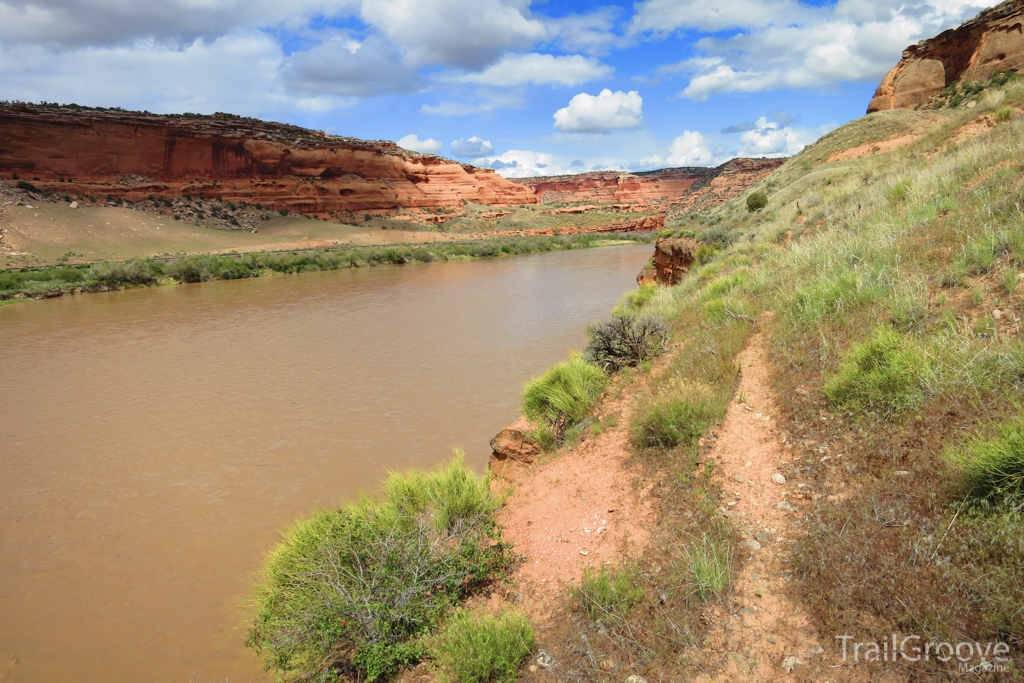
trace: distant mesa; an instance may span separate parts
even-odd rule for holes
[[[1024,23],[1024,0],[1007,0],[954,29],[947,30],[935,37],[911,46],[904,51],[902,60],[884,77],[868,107],[867,113],[895,109],[913,109],[938,94],[955,81],[981,82],[998,73],[1024,70],[1024,35],[1021,28]]]
[[[348,214],[384,214],[402,209],[428,211],[457,209],[465,202],[502,206],[536,202],[531,190],[504,179],[492,170],[477,168],[432,155],[408,151],[391,142],[339,137],[291,126],[230,115],[160,115],[124,111],[23,104],[0,105],[0,174],[39,178],[34,184],[44,191],[139,202],[151,196],[166,198],[186,196],[263,205],[269,209],[327,218],[345,219]]]
[[[543,203],[582,203],[607,210],[674,215],[724,202],[783,163],[786,159],[735,159],[716,168],[676,168],[638,173],[607,171],[565,176],[507,180],[492,170],[407,150],[392,142],[362,140],[226,114],[202,115],[166,115],[65,105],[12,103],[0,105],[0,176],[30,178],[40,192],[89,198],[100,203],[157,201],[181,198],[255,205],[262,210],[344,221],[379,216],[426,223],[441,223],[462,215],[465,203],[499,207]],[[499,210],[483,216],[495,220],[508,214]],[[566,215],[586,212],[585,208],[565,210]]]

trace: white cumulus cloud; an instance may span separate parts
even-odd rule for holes
[[[526,54],[508,54],[481,72],[466,74],[459,77],[459,81],[483,85],[504,87],[531,84],[539,85],[548,84],[564,86],[572,86],[611,76],[614,70],[610,67],[602,64],[596,59],[575,55],[556,56],[548,54],[528,53]]]
[[[705,166],[712,162],[714,155],[708,148],[703,135],[699,132],[686,130],[682,135],[675,138],[671,146],[666,162],[668,166]]]
[[[691,78],[682,96],[701,101],[712,95],[731,92],[757,92],[787,88],[817,89],[833,87],[843,81],[878,81],[899,59],[902,50],[908,45],[937,34],[974,16],[978,11],[992,3],[987,0],[843,0],[817,7],[791,0],[733,0],[710,4],[692,0],[647,0],[639,4],[629,28],[633,35],[649,39],[660,39],[677,30],[695,30],[702,33],[729,32],[728,37],[707,36],[694,43],[701,55],[661,69],[666,72],[684,72]]]
[[[637,91],[624,92],[620,91],[613,92],[606,87],[597,96],[581,93],[573,97],[567,107],[557,110],[554,116],[554,127],[562,132],[579,133],[602,133],[615,129],[624,129],[638,127],[642,121],[642,99]]]
[[[480,161],[481,165],[494,169],[505,178],[532,177],[544,175],[559,175],[565,172],[555,163],[553,154],[524,150],[510,150],[500,155],[489,157]]]
[[[831,125],[818,130],[791,127],[761,116],[755,123],[753,129],[743,132],[740,138],[743,156],[772,157],[787,157],[796,154],[823,134]]]
[[[406,61],[411,65],[442,64],[471,69],[482,68],[510,49],[527,48],[544,39],[547,33],[541,21],[529,16],[528,2],[493,0],[363,0],[361,17],[406,50]]]
[[[416,134],[409,134],[396,141],[399,146],[406,149],[426,154],[438,154],[443,148],[443,144],[441,141],[431,138],[420,140]]]
[[[451,149],[455,155],[461,157],[473,158],[484,157],[493,153],[493,147],[490,141],[482,139],[476,136],[472,136],[467,139],[459,139],[451,142]]]

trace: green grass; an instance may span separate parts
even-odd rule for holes
[[[614,619],[623,619],[644,598],[644,592],[639,583],[637,572],[624,569],[611,571],[603,565],[598,569],[586,568],[579,586],[572,588],[571,596],[577,608],[589,616],[593,622],[598,623]]]
[[[705,601],[721,596],[729,587],[732,579],[731,552],[727,545],[720,540],[714,540],[705,536],[702,540],[692,545],[688,552],[687,563],[693,589],[700,598]]]
[[[963,448],[950,451],[948,457],[951,462],[964,476],[970,496],[976,499],[999,503],[1005,502],[1015,506],[1024,504],[1024,419],[1019,418],[998,427],[996,435],[991,438],[977,436]]]
[[[641,405],[633,423],[633,433],[634,445],[640,448],[656,447],[671,448],[694,445],[707,429],[724,416],[724,407],[719,399],[705,387],[685,385],[675,390],[665,392],[660,396]]]
[[[251,252],[236,256],[205,254],[182,256],[168,263],[149,258],[139,258],[121,262],[106,262],[89,265],[57,266],[17,271],[0,271],[0,300],[18,296],[31,298],[62,293],[102,291],[153,284],[162,279],[185,283],[251,278],[273,273],[296,273],[335,270],[339,269],[517,255],[651,241],[654,235],[645,233],[520,237],[498,237],[485,240],[377,247],[358,247],[286,253],[266,252]]]
[[[536,424],[545,424],[555,429],[556,433],[581,422],[590,414],[608,380],[603,370],[585,360],[581,354],[574,354],[569,361],[559,362],[540,377],[530,381],[526,386],[522,398],[522,405],[525,416]]]
[[[464,468],[460,458],[435,473],[392,474],[385,483],[382,499],[364,499],[335,510],[323,510],[293,525],[265,561],[254,596],[253,619],[246,643],[257,651],[267,668],[287,680],[332,681],[352,674],[368,681],[386,677],[402,666],[416,661],[425,653],[420,641],[450,609],[505,566],[508,561],[494,515],[500,501],[490,496],[488,480],[476,478]]]
[[[854,411],[868,410],[887,416],[893,416],[922,405],[925,398],[923,385],[927,367],[926,356],[913,340],[889,328],[879,327],[868,340],[854,345],[841,364],[837,373],[826,380],[824,392],[833,407]]]
[[[455,683],[511,683],[516,680],[520,666],[533,651],[535,644],[535,632],[527,617],[521,613],[513,610],[505,610],[495,616],[477,611],[461,610],[453,615],[433,640],[429,653],[440,674],[440,680]]]

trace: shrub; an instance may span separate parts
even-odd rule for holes
[[[1000,426],[995,437],[988,439],[977,437],[962,450],[950,452],[947,456],[965,476],[971,497],[996,502],[1007,502],[1018,505],[1024,502],[1024,419],[1019,419]]]
[[[996,122],[1003,122],[1009,120],[1013,115],[1014,111],[1012,107],[1007,106],[999,109],[995,114]]]
[[[659,319],[649,316],[626,315],[613,317],[609,322],[593,324],[587,328],[589,343],[585,353],[587,360],[601,367],[607,372],[614,372],[625,366],[633,366],[657,356],[665,351],[668,334],[666,326]]]
[[[518,670],[524,659],[532,653],[535,645],[535,631],[526,616],[516,611],[506,610],[495,616],[464,610],[455,614],[433,641],[431,656],[441,671],[441,679],[464,683],[511,683],[516,680]]]
[[[132,285],[137,286],[150,284],[156,281],[156,276],[154,272],[154,262],[142,259],[133,259],[125,262],[100,263],[95,264],[89,269],[88,277],[102,284],[111,286]]]
[[[30,182],[22,180],[17,181],[17,188],[31,192],[39,192],[38,188]]]
[[[529,382],[526,386],[522,399],[524,414],[535,423],[545,422],[553,427],[558,434],[566,428],[580,422],[591,412],[600,393],[607,384],[607,376],[600,368],[586,361],[582,355],[574,354],[569,361],[562,362],[549,369],[544,375]]]
[[[667,391],[656,399],[641,407],[633,425],[634,443],[639,447],[653,447],[672,448],[682,445],[693,445],[724,413],[724,408],[705,387],[686,385],[673,391]]]
[[[768,198],[767,193],[763,190],[759,190],[751,193],[746,200],[746,206],[749,213],[760,211],[766,207],[768,203]]]
[[[636,572],[623,570],[612,573],[602,564],[599,570],[585,569],[580,586],[572,589],[572,597],[577,607],[584,612],[596,623],[602,622],[615,617],[622,618],[643,599],[643,591]]]
[[[875,330],[871,338],[859,344],[855,344],[841,364],[837,373],[825,381],[825,393],[832,405],[856,411],[867,410],[890,416],[921,405],[924,397],[922,383],[928,365],[923,352],[907,337],[889,328],[882,327]]]
[[[265,561],[255,595],[254,618],[245,644],[257,650],[268,669],[277,669],[286,680],[333,681],[340,675],[352,675],[372,681],[418,659],[424,652],[419,640],[443,615],[508,561],[494,516],[499,501],[491,497],[487,480],[474,478],[457,458],[450,466],[432,474],[392,474],[386,482],[382,501],[363,500],[336,510],[320,511],[291,527]]]

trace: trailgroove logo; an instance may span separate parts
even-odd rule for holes
[[[961,672],[987,673],[1009,673],[1012,663],[1009,657],[1010,646],[1003,642],[980,643],[976,641],[949,642],[928,640],[916,635],[891,634],[887,639],[880,641],[855,641],[852,635],[834,636],[841,642],[843,662],[891,662],[902,660],[910,662],[935,661],[947,663],[955,660]]]

